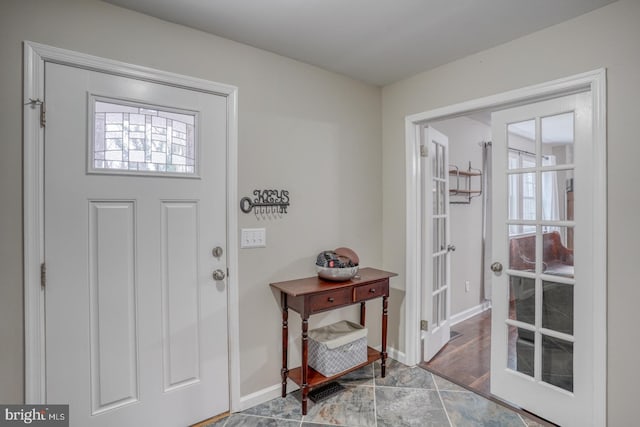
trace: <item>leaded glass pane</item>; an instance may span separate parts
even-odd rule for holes
[[[94,102],[93,133],[91,156],[91,170],[96,171],[111,170],[133,172],[167,172],[191,175],[196,174],[195,114],[186,114],[140,106],[95,100]]]

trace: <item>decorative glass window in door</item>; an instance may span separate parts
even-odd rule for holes
[[[197,113],[189,111],[170,109],[125,101],[92,97],[91,103],[93,120],[92,127],[93,131],[89,153],[89,171],[95,173],[173,174],[193,176],[197,175],[197,156],[196,135]]]

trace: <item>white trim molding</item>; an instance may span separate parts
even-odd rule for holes
[[[420,318],[421,284],[420,221],[420,179],[419,158],[420,130],[426,123],[465,115],[484,110],[496,110],[584,91],[590,91],[593,111],[593,127],[594,199],[598,208],[594,213],[593,246],[593,259],[603,260],[594,266],[594,283],[599,284],[593,290],[593,312],[594,366],[593,415],[594,425],[606,425],[607,395],[607,244],[606,139],[606,69],[592,71],[548,82],[407,116],[405,122],[406,194],[406,281],[405,338],[406,364],[413,365],[420,361]]]
[[[477,305],[451,316],[450,321],[451,327],[459,323],[479,314],[491,308],[491,302],[488,300],[486,300],[482,303]]]
[[[238,89],[232,86],[99,57],[26,41],[24,45],[23,171],[24,247],[25,403],[32,404],[46,403],[44,321],[44,293],[40,281],[40,266],[44,262],[43,161],[44,131],[40,125],[39,112],[30,100],[44,100],[45,63],[50,62],[132,78],[226,97],[228,118],[227,155],[227,211],[226,215],[228,232],[227,247],[229,275],[227,279],[228,293],[229,375],[230,411],[240,411],[240,371],[238,269],[237,202],[238,150]]]
[[[282,385],[280,382],[273,385],[241,397],[240,400],[240,404],[237,411],[231,411],[234,412],[242,411],[277,398],[281,397]],[[294,383],[291,379],[287,379],[287,394],[288,394],[299,389],[298,385]]]

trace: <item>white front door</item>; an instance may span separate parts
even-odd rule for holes
[[[491,393],[563,426],[584,426],[593,424],[594,329],[593,314],[594,265],[605,261],[592,256],[594,222],[593,171],[592,111],[590,93],[582,93],[499,111],[492,114],[493,152],[493,218],[492,227],[493,265]]]
[[[450,339],[450,252],[453,248],[450,243],[449,194],[448,139],[445,135],[430,127],[425,127],[423,131],[422,152],[429,155],[421,157],[422,183],[422,258],[421,263],[422,275],[422,317],[426,322],[423,326],[423,361],[430,361]]]
[[[211,252],[216,246],[226,250],[226,184],[227,102],[225,97],[47,62],[45,71],[47,116],[45,135],[45,196],[44,235],[47,272],[46,297],[46,402],[70,405],[71,426],[188,425],[229,410],[227,294],[226,281],[212,279],[216,269],[220,279],[226,271],[226,254],[216,257]]]

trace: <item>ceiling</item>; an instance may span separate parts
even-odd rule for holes
[[[616,0],[348,0],[103,0],[110,3],[256,47],[377,85],[385,85],[564,21],[611,3]]]

